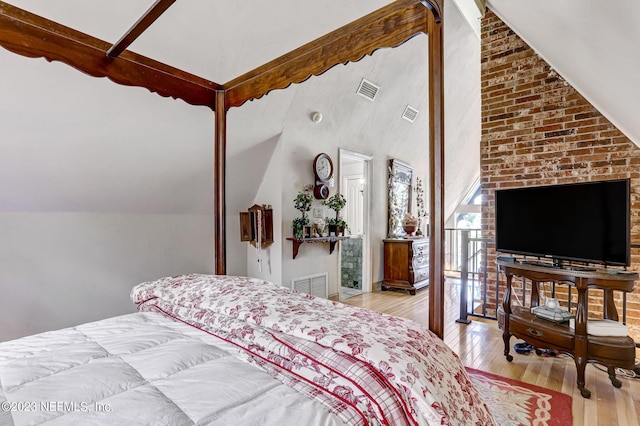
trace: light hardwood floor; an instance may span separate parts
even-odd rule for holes
[[[446,281],[445,321],[444,340],[460,357],[464,365],[569,394],[573,399],[573,425],[626,426],[640,425],[640,378],[630,378],[620,377],[623,386],[617,390],[612,386],[605,371],[598,370],[593,364],[586,367],[586,387],[592,392],[591,399],[584,399],[576,387],[576,373],[574,360],[567,356],[550,357],[538,356],[533,352],[526,355],[518,354],[511,350],[514,359],[511,363],[507,362],[503,354],[504,346],[501,333],[496,321],[480,319],[470,316],[472,323],[467,325],[454,322],[459,316],[458,296],[458,284],[453,280]],[[342,300],[345,303],[415,320],[428,326],[428,290],[424,289],[411,296],[403,292],[389,291],[377,291]],[[512,337],[510,341],[512,345],[520,341]]]

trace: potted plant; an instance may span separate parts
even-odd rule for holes
[[[304,227],[309,224],[309,219],[306,213],[310,210],[313,199],[312,194],[308,191],[304,190],[299,192],[294,200],[294,207],[301,212],[301,217],[295,218],[293,221],[292,226],[294,238],[303,238],[304,234]]]
[[[344,231],[345,229],[349,230],[347,223],[339,216],[340,212],[346,205],[346,200],[342,194],[337,193],[322,202],[322,204],[326,206],[335,211],[336,215],[335,218],[326,218],[326,222],[329,228],[329,235],[333,232],[336,237],[339,234],[344,235]]]

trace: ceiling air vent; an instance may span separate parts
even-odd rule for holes
[[[413,123],[419,113],[419,111],[409,105],[408,104],[404,111],[402,117],[407,120]]]
[[[376,85],[363,78],[358,88],[357,93],[358,94],[366,98],[371,101],[374,101],[377,94],[380,88],[380,87]]]

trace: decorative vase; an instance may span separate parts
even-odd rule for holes
[[[333,234],[334,236],[343,235],[344,235],[344,226],[339,226],[332,224],[328,225],[328,234],[329,235]]]
[[[403,225],[403,228],[406,234],[409,235],[416,231],[417,227],[417,225]]]
[[[404,216],[401,223],[404,231],[407,235],[411,235],[418,228],[419,222],[418,218],[411,213],[409,212],[404,215]]]

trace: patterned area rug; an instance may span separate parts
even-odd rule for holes
[[[467,372],[493,414],[497,424],[501,426],[517,426],[521,425],[544,426],[563,426],[572,425],[572,397],[562,393],[467,367]]]

